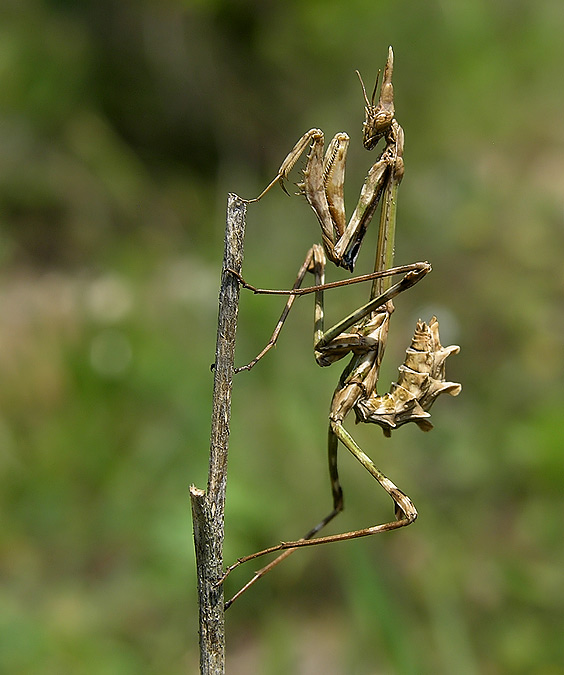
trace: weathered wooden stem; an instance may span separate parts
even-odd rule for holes
[[[202,490],[192,485],[190,489],[198,582],[199,612],[200,675],[222,675],[225,671],[225,642],[223,585],[216,585],[223,573],[224,509],[225,502],[231,398],[239,298],[239,282],[229,270],[240,273],[243,262],[246,203],[234,194],[228,195],[224,253],[219,300],[218,325],[215,362],[209,469],[207,491]]]

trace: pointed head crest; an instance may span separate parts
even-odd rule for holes
[[[392,83],[393,65],[393,52],[390,46],[379,97],[377,104],[374,103],[378,87],[380,72],[379,70],[371,99],[368,99],[365,86],[361,76],[358,70],[356,72],[359,78],[361,85],[365,102],[365,120],[363,124],[363,143],[366,149],[371,150],[382,137],[386,136],[391,127],[394,116],[393,87]]]

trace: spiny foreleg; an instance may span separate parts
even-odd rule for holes
[[[252,199],[244,200],[247,203],[253,203],[259,201],[275,185],[278,183],[286,193],[285,183],[288,179],[288,175],[293,168],[304,151],[312,144],[320,146],[322,155],[324,140],[324,133],[319,129],[313,128],[308,131],[300,138],[282,163],[275,177],[257,197]]]

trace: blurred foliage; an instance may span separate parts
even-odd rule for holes
[[[354,428],[355,436],[380,467],[411,495],[421,515],[406,531],[299,553],[239,601],[228,613],[228,672],[274,674],[563,673],[564,353],[564,139],[562,86],[564,5],[560,0],[462,1],[351,0],[343,2],[223,0],[113,1],[5,0],[0,11],[0,309],[0,505],[0,671],[8,673],[177,673],[197,670],[197,614],[188,485],[205,485],[217,295],[227,191],[252,197],[265,185],[297,138],[311,126],[352,134],[347,180],[349,210],[371,160],[360,147],[362,105],[355,67],[370,81],[394,45],[397,116],[406,133],[406,176],[400,194],[396,261],[431,260],[435,272],[397,303],[382,386],[392,379],[417,317],[438,312],[444,344],[459,343],[463,351],[449,363],[449,377],[465,385],[460,398],[438,403],[431,435],[405,428],[386,443],[376,428]],[[311,357],[311,302],[300,300],[276,351],[236,383],[228,486],[226,560],[302,533],[328,511],[330,499],[325,463],[326,412],[339,369],[317,369]],[[245,275],[263,286],[288,287],[310,243],[319,240],[315,220],[303,202],[275,191],[248,212]],[[343,452],[342,471],[347,509],[333,531],[380,522],[391,514],[388,499]],[[244,363],[262,346],[281,309],[276,299],[242,298],[238,360]],[[335,320],[363,302],[367,289],[336,290],[327,303]],[[375,234],[370,232],[357,271],[370,269]],[[227,585],[233,591],[252,571],[242,568]]]

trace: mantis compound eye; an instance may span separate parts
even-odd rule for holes
[[[381,129],[382,133],[384,133],[390,125],[392,121],[393,117],[393,113],[389,111],[380,111],[375,114],[374,120],[374,125],[377,129]]]

